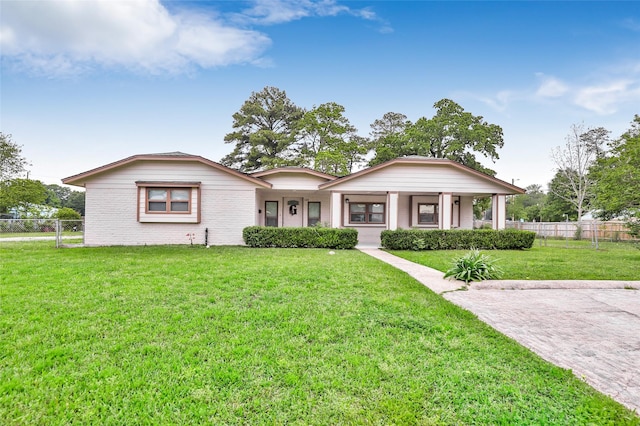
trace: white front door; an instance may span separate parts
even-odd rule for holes
[[[283,207],[283,211],[282,215],[283,219],[283,227],[303,227],[303,198],[284,198]]]

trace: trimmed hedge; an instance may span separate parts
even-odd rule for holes
[[[386,230],[381,232],[381,243],[384,248],[392,250],[440,250],[463,249],[497,249],[501,250],[514,249],[527,249],[532,247],[536,236],[535,232],[511,229],[501,230],[489,230],[485,229],[469,230],[413,230]]]
[[[358,244],[358,232],[354,229],[339,229],[333,228],[311,227],[294,228],[286,227],[281,228],[271,227],[251,226],[243,229],[243,239],[246,245],[253,247],[265,248],[267,247],[290,248],[320,248],[343,249],[352,249]]]

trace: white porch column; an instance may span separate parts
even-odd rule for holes
[[[388,218],[389,221],[387,229],[392,230],[396,230],[398,227],[398,204],[399,194],[396,192],[391,192],[387,194]]]
[[[492,228],[498,230],[506,228],[506,196],[499,194],[492,194]]]
[[[452,193],[439,193],[439,228],[447,230],[451,229],[452,201]]]
[[[343,210],[342,199],[341,193],[337,192],[332,192],[331,195],[330,212],[331,210],[331,228],[340,228],[342,224],[342,214]]]

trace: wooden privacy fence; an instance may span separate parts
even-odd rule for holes
[[[506,226],[509,229],[515,229],[533,231],[540,237],[557,238],[577,238],[590,240],[597,238],[601,240],[618,241],[636,241],[636,239],[629,235],[626,227],[624,221],[608,221],[584,220],[580,222],[529,222],[507,221]],[[491,221],[485,221],[477,220],[473,222],[475,228],[480,228],[487,223],[491,227]]]

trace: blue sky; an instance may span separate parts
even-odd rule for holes
[[[504,128],[504,147],[497,162],[484,161],[502,179],[523,187],[537,183],[545,187],[555,173],[550,150],[564,143],[572,124],[608,128],[615,138],[628,129],[635,113],[640,115],[640,2],[520,2],[272,0],[248,1],[60,1],[1,0],[0,5],[1,92],[0,97],[0,131],[11,134],[31,164],[30,177],[59,185],[60,179],[135,154],[182,151],[218,161],[233,148],[222,140],[232,129],[232,115],[253,92],[272,85],[284,90],[293,102],[308,109],[326,102],[336,102],[346,107],[346,115],[362,136],[368,136],[371,123],[389,111],[403,113],[411,120],[434,115],[433,104],[443,98],[452,99],[468,111]]]

